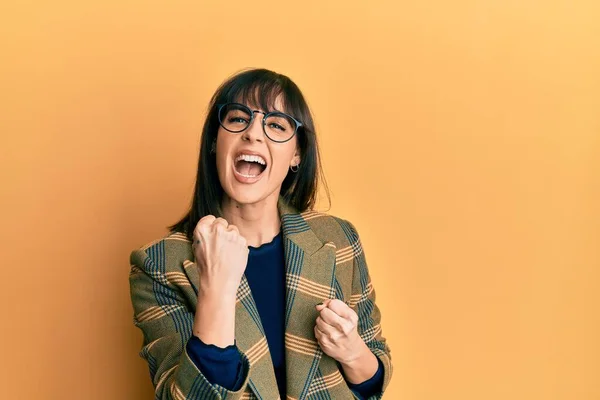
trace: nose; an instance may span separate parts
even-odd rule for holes
[[[264,133],[262,125],[264,116],[263,113],[255,111],[253,120],[249,127],[242,132],[242,138],[243,140],[263,142],[264,140]]]

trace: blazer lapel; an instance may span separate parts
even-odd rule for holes
[[[271,357],[266,338],[256,305],[249,286],[246,276],[244,275],[238,288],[237,294],[235,324],[235,335],[236,345],[246,356],[250,363],[250,371],[249,386],[258,398],[271,399],[279,399],[279,394]],[[198,275],[195,262],[188,261],[184,263],[184,268],[196,293],[198,293]]]
[[[237,292],[235,328],[236,345],[247,357],[250,363],[250,372],[249,385],[258,398],[271,399],[279,399],[279,394],[270,352],[268,346],[266,337],[255,302],[250,289],[245,273]]]
[[[283,229],[286,274],[285,346],[287,395],[288,399],[304,399],[309,395],[308,390],[317,370],[323,354],[314,334],[314,328],[318,314],[315,305],[326,299],[335,297],[335,264],[336,246],[331,242],[323,243],[310,228],[306,221],[317,214],[313,212],[299,213],[280,198],[278,204]],[[327,358],[327,362],[335,363],[334,359]]]

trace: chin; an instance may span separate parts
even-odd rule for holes
[[[242,204],[251,204],[256,203],[262,200],[266,197],[264,191],[257,187],[253,187],[249,186],[236,184],[238,182],[228,185],[228,189],[224,193],[232,200],[237,203]]]
[[[259,203],[263,201],[273,195],[274,191],[268,192],[265,187],[262,191],[259,187],[241,186],[235,185],[234,187],[230,187],[229,190],[225,191],[227,196],[236,203],[246,205]],[[277,193],[279,192],[277,189]]]
[[[251,194],[237,193],[233,193],[233,195],[229,197],[234,201],[239,204],[253,204],[258,202],[263,199],[263,197]]]

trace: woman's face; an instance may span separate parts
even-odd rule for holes
[[[299,150],[297,146],[297,135],[286,142],[280,143],[274,142],[265,135],[262,124],[264,115],[256,112],[250,126],[240,133],[233,133],[219,126],[216,147],[216,160],[219,179],[222,187],[227,195],[237,203],[246,204],[252,204],[263,200],[270,196],[279,196],[281,186],[291,166],[295,166],[300,163]],[[275,102],[275,110],[283,110],[283,105],[279,96]],[[250,104],[245,104],[252,110],[258,110],[266,113],[273,110],[263,110]]]

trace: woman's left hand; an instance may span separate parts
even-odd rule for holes
[[[321,304],[316,306],[317,310],[321,314],[317,317],[314,332],[320,346],[325,353],[342,364],[348,365],[360,357],[361,353],[365,345],[357,330],[358,316],[347,304],[337,299],[327,299]]]

